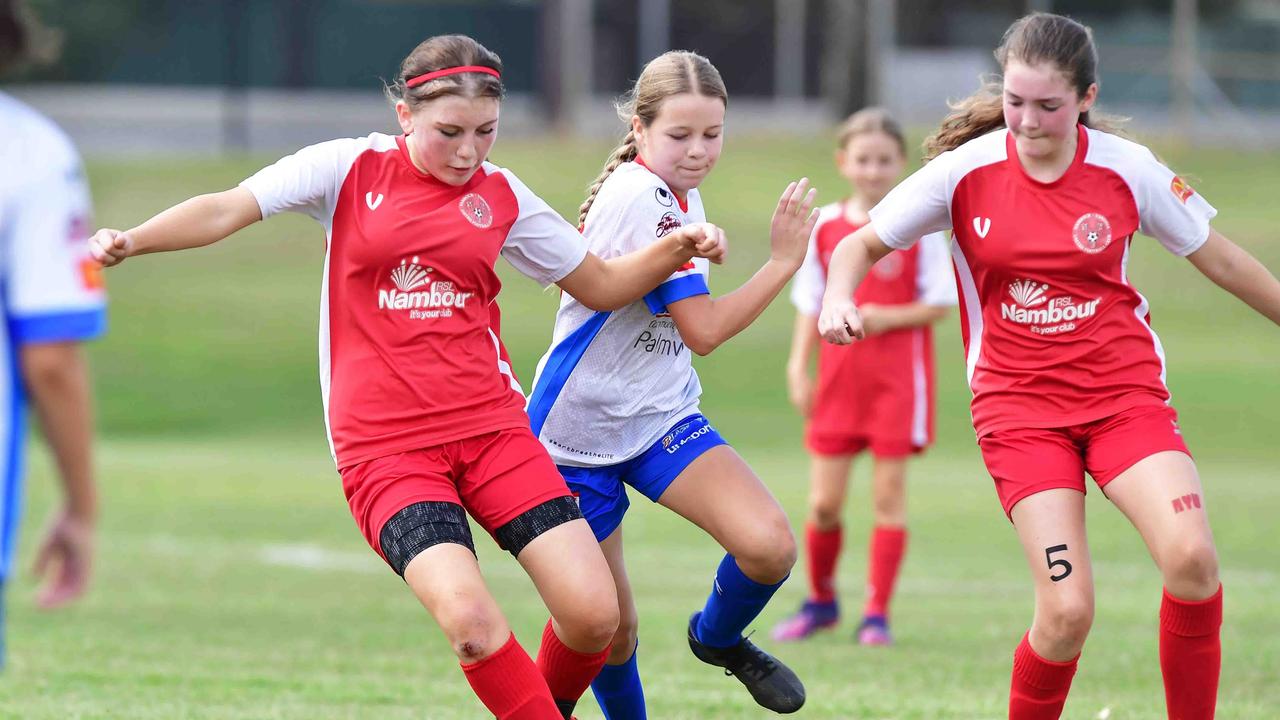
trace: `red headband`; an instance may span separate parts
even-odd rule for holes
[[[427,73],[410,79],[406,81],[406,87],[412,88],[435,79],[451,75],[469,72],[476,72],[488,74],[500,79],[500,73],[496,70],[492,68],[483,66],[459,66],[457,67],[447,68]]]

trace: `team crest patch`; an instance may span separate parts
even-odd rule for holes
[[[1076,222],[1073,229],[1073,239],[1079,249],[1090,254],[1096,254],[1102,252],[1111,244],[1112,238],[1111,228],[1109,222],[1104,216],[1097,213],[1087,213],[1079,218]]]
[[[896,252],[892,252],[879,259],[872,267],[873,273],[879,278],[885,280],[893,280],[900,276],[903,271],[904,265],[903,260],[900,254]]]
[[[476,193],[469,193],[461,198],[459,205],[460,210],[465,218],[475,226],[481,229],[486,229],[490,227],[493,221],[491,209],[483,197]]]
[[[657,225],[656,232],[656,236],[660,238],[679,228],[682,224],[679,218],[672,212],[666,212],[660,219]]]
[[[1171,191],[1179,200],[1185,204],[1190,197],[1194,194],[1194,190],[1181,178],[1175,175],[1171,181],[1170,187]]]

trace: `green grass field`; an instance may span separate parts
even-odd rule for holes
[[[37,613],[28,576],[14,578],[9,587],[9,665],[0,680],[0,718],[483,718],[440,632],[399,580],[367,549],[351,521],[324,441],[315,367],[315,334],[323,235],[318,225],[292,216],[260,225],[214,248],[175,256],[138,258],[109,273],[113,329],[92,351],[102,435],[98,464],[104,498],[97,580],[91,596],[65,612]],[[896,648],[867,650],[853,645],[848,626],[804,646],[774,648],[807,681],[809,718],[996,718],[1004,715],[1012,650],[1031,618],[1031,586],[1014,534],[1002,514],[973,442],[955,315],[939,330],[939,444],[911,469],[912,540],[895,607]],[[1280,332],[1149,240],[1141,240],[1131,267],[1135,283],[1147,294],[1169,357],[1169,377],[1185,433],[1198,459],[1219,544],[1227,593],[1220,719],[1280,718],[1280,577],[1275,552],[1280,495],[1275,466]],[[628,522],[630,564],[642,614],[641,662],[653,719],[765,717],[736,682],[691,658],[684,642],[684,621],[703,601],[720,551],[707,537],[663,510],[638,501]],[[1064,717],[1163,718],[1155,633],[1161,581],[1136,534],[1096,491],[1089,498],[1098,616]],[[807,471],[799,421],[786,404],[782,378],[792,310],[780,300],[756,325],[698,365],[706,391],[704,409],[778,495],[798,524],[804,512]],[[765,257],[768,216],[787,179],[810,173],[828,202],[842,194],[827,141],[733,137],[703,194],[712,219],[727,227],[732,249],[728,266],[713,273],[713,290],[728,291]],[[1280,269],[1277,155],[1163,149],[1164,156],[1222,211],[1217,227]],[[91,163],[99,223],[124,228],[189,195],[231,186],[267,159],[174,161]],[[594,176],[608,148],[598,144],[502,140],[495,156],[567,215],[575,216],[582,186]],[[503,266],[505,338],[525,383],[549,339],[556,298]],[[534,648],[546,614],[516,562],[480,538],[481,564],[527,648]],[[850,611],[860,606],[868,514],[864,464],[857,466],[840,584]],[[34,445],[22,558],[24,565],[57,491],[46,454]],[[756,624],[760,637],[801,599],[805,582],[797,573]],[[583,719],[601,716],[588,696],[577,713]]]

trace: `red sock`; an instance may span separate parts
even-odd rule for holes
[[[906,527],[877,526],[873,529],[869,545],[869,555],[867,601],[864,610],[864,615],[888,616],[888,609],[907,543],[907,532]]]
[[[810,587],[810,601],[827,603],[836,601],[835,571],[842,544],[842,526],[838,525],[828,530],[819,529],[813,523],[807,523],[805,528]]]
[[[542,642],[536,661],[537,667],[544,678],[553,698],[559,701],[577,701],[587,689],[600,671],[610,651],[609,647],[595,653],[581,653],[566,646],[554,632],[552,621],[548,620],[543,633]]]
[[[1015,652],[1010,693],[1009,720],[1057,720],[1062,712],[1080,656],[1065,662],[1050,661],[1038,656],[1029,644],[1029,633],[1023,637]]]
[[[1160,613],[1159,655],[1165,690],[1167,708],[1169,720],[1210,720],[1214,718],[1221,662],[1220,628],[1222,621],[1222,590],[1221,585],[1214,595],[1202,601],[1189,601],[1178,599],[1165,590]]]
[[[561,720],[562,716],[556,707],[546,683],[529,657],[512,634],[507,643],[495,653],[473,664],[462,664],[462,670],[478,698],[500,720]]]

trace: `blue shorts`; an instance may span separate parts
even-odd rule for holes
[[[591,527],[598,541],[603,541],[619,527],[629,506],[624,484],[628,485],[655,502],[687,466],[702,454],[715,447],[728,444],[702,414],[695,414],[678,421],[667,434],[635,458],[615,465],[588,467],[557,466],[571,490],[578,497],[581,511]]]

